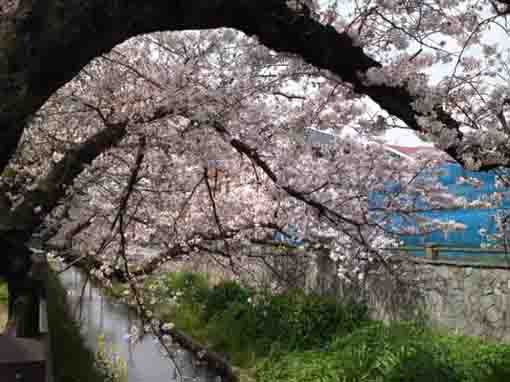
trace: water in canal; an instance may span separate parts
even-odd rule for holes
[[[192,381],[203,382],[218,382],[222,381],[213,372],[202,365],[197,365],[192,355],[188,352],[177,347],[172,347],[174,360],[177,366],[169,358],[164,356],[160,345],[155,337],[151,335],[145,336],[141,341],[134,344],[126,337],[133,325],[140,327],[140,323],[136,316],[135,312],[122,303],[116,303],[105,298],[99,289],[87,283],[84,288],[85,278],[80,272],[70,268],[59,276],[64,287],[68,292],[68,298],[77,319],[81,321],[82,333],[87,345],[95,350],[97,346],[97,340],[100,335],[104,335],[108,344],[112,344],[116,351],[127,364],[128,372],[128,382],[170,382],[177,381],[188,382]]]

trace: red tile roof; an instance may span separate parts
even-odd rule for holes
[[[426,146],[409,147],[393,145],[388,145],[388,144],[384,147],[388,147],[394,150],[414,159],[421,159],[428,158],[441,159],[447,161],[456,162],[448,154],[434,147]]]

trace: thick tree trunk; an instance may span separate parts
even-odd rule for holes
[[[16,288],[12,288],[15,293],[15,299],[13,303],[14,307],[14,312],[11,318],[16,323],[16,337],[36,337],[40,334],[39,327],[39,304],[40,298],[38,289],[34,287],[32,288],[24,288],[17,290]]]
[[[7,257],[12,259],[6,267],[2,267],[2,271],[1,275],[7,280],[9,296],[9,321],[14,322],[16,326],[16,335],[19,337],[35,337],[39,335],[39,302],[40,296],[44,294],[44,275],[46,263],[44,259],[35,259],[28,248],[15,242],[5,240],[2,244],[3,249],[6,250]]]
[[[411,128],[419,131],[423,128],[417,122],[419,114],[411,107],[416,98],[404,87],[370,86],[363,82],[361,75],[371,68],[377,68],[382,65],[366,55],[346,33],[338,33],[333,27],[320,24],[306,12],[293,10],[287,6],[287,0],[195,0],[179,1],[157,0],[136,1],[72,0],[24,0],[16,12],[9,15],[0,16],[0,171],[12,156],[27,121],[56,90],[71,79],[90,61],[131,36],[161,30],[205,29],[209,28],[230,27],[258,37],[261,43],[274,50],[298,54],[310,63],[320,68],[329,70],[351,85],[359,93],[369,96],[384,109],[404,121]],[[446,150],[455,159],[464,164],[463,153],[469,151],[488,168],[509,163],[509,156],[496,163],[484,163],[485,157],[478,155],[478,147],[462,148],[460,125],[438,105],[436,111],[439,119],[459,140]],[[501,152],[505,152],[506,147],[501,147]]]
[[[66,191],[65,186],[71,185],[82,172],[85,165],[89,164],[101,154],[122,140],[126,133],[127,122],[112,124],[92,136],[73,150],[67,151],[62,160],[55,164],[47,176],[39,180],[36,187],[23,195],[23,202],[21,203],[4,217],[4,228],[0,228],[0,235],[3,231],[8,233],[10,229],[16,232],[17,240],[21,242],[27,242],[46,217],[55,207],[64,195]],[[38,206],[38,212],[34,212]]]
[[[309,16],[307,12],[293,10],[287,6],[287,0],[181,0],[177,1],[159,0],[134,1],[74,0],[21,0],[18,8],[13,12],[0,14],[0,173],[11,158],[28,121],[55,91],[75,76],[88,62],[132,36],[160,30],[177,30],[231,27],[258,37],[261,43],[277,51],[298,54],[308,62],[320,68],[329,70],[351,85],[359,93],[370,97],[383,108],[403,121],[412,129],[422,130],[417,121],[420,115],[414,111],[412,105],[415,99],[405,87],[369,86],[362,81],[362,74],[371,68],[377,68],[382,65],[366,55],[346,33],[339,33],[330,26],[324,26]],[[54,187],[60,178],[48,178],[48,189],[40,188],[31,193],[6,228],[0,220],[0,245],[14,234],[24,244],[42,219],[43,215],[35,216],[33,207],[41,205],[47,214],[63,190]],[[438,119],[457,136],[458,141],[448,148],[448,153],[462,164],[464,160],[464,153],[469,152],[487,168],[499,165],[508,165],[510,156],[506,146],[493,148],[506,155],[499,163],[487,162],[476,147],[463,147],[459,123],[437,106]],[[1,259],[5,265],[0,274],[16,274],[27,271],[30,264],[23,253],[7,250]],[[77,165],[68,174],[61,167],[58,174],[66,176],[66,182],[71,181],[83,168]],[[91,152],[77,152],[93,159]]]
[[[47,216],[55,207],[65,194],[65,190],[63,186],[71,184],[82,171],[85,165],[89,164],[99,155],[118,143],[125,136],[127,121],[122,123],[112,124],[92,136],[73,150],[68,151],[62,160],[54,166],[47,176],[39,181],[36,187],[23,195],[23,201],[13,209],[6,205],[0,207],[0,245],[4,253],[0,258],[3,264],[0,268],[0,274],[12,282],[13,294],[19,287],[19,283],[23,281],[34,264],[31,259],[31,252],[24,243],[28,243],[34,233]],[[11,312],[14,307],[11,303]]]

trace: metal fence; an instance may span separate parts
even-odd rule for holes
[[[396,248],[388,248],[385,250],[429,260],[439,260],[455,262],[470,262],[479,264],[506,265],[510,265],[510,247],[508,250],[495,248],[485,248],[471,247],[451,246],[429,244],[424,246],[404,246]]]

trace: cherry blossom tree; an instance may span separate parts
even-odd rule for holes
[[[154,271],[161,262],[199,253],[224,258],[235,268],[242,268],[250,254],[241,251],[251,242],[262,244],[270,233],[292,222],[311,247],[318,244],[317,239],[325,235],[338,238],[334,245],[338,260],[349,259],[354,265],[345,268],[346,277],[354,268],[361,274],[365,265],[382,255],[379,251],[399,230],[390,231],[384,221],[393,213],[414,215],[419,210],[416,206],[417,197],[435,207],[448,206],[456,202],[434,183],[415,182],[416,171],[422,171],[433,164],[402,162],[387,157],[383,147],[348,140],[334,142],[321,148],[304,142],[305,126],[334,127],[345,124],[367,124],[358,99],[351,96],[351,90],[329,83],[323,72],[274,54],[232,30],[209,32],[153,35],[132,40],[93,63],[46,105],[22,145],[32,163],[24,163],[22,154],[13,167],[18,175],[27,169],[44,172],[63,156],[72,141],[79,143],[116,121],[124,120],[126,135],[116,148],[100,155],[73,184],[73,195],[81,194],[81,220],[71,230],[77,235],[74,246],[82,254],[95,254],[94,266],[103,270],[103,275],[120,274],[127,254],[134,248],[156,247],[161,254],[143,266],[144,274]],[[370,192],[379,192],[383,197],[378,211],[367,209]],[[61,207],[47,220],[51,224],[61,225]],[[386,191],[388,183],[407,185],[394,192]],[[346,112],[336,106],[350,104]],[[169,67],[183,70],[170,72]],[[138,152],[141,141],[144,149]]]
[[[151,1],[142,7],[113,5],[91,3],[86,7],[69,2],[62,4],[35,2],[8,2],[3,6],[2,29],[6,47],[2,67],[9,80],[2,93],[10,99],[2,111],[2,123],[5,136],[2,152],[3,166],[13,152],[21,134],[27,116],[36,111],[57,88],[70,79],[91,59],[132,35],[165,29],[175,30],[232,27],[259,38],[260,42],[277,51],[296,53],[318,67],[329,70],[351,86],[357,93],[367,95],[391,114],[401,119],[409,128],[438,135],[440,129],[449,136],[445,148],[459,162],[487,167],[506,163],[506,158],[491,158],[488,163],[484,163],[483,147],[470,142],[461,130],[463,121],[458,121],[427,88],[422,75],[412,76],[413,71],[404,69],[418,62],[459,57],[465,62],[466,46],[481,45],[480,37],[490,26],[501,25],[506,15],[506,1],[444,1],[388,2],[382,1],[355,3],[347,17],[337,12],[336,1],[324,10],[317,6],[316,15],[301,1],[266,0],[255,4],[245,1],[194,2],[174,8],[165,2]],[[415,60],[427,47],[436,52],[433,56],[425,59]],[[417,49],[413,56],[394,58],[415,45]],[[441,47],[451,43],[460,48],[449,51]],[[51,55],[60,56],[58,62],[48,59]],[[86,38],[98,44],[81,44]],[[16,20],[35,20],[25,24]],[[75,33],[64,32],[75,27]],[[130,20],[129,27],[121,20]],[[438,131],[427,131],[433,127]],[[431,118],[437,123],[429,123]]]
[[[159,243],[163,258],[206,251],[232,259],[231,253],[245,240],[256,240],[292,221],[302,233],[306,216],[319,235],[330,234],[337,257],[370,260],[388,243],[384,217],[369,220],[366,199],[370,191],[383,190],[388,181],[407,185],[405,191],[389,192],[383,213],[414,213],[413,199],[402,195],[419,195],[438,205],[457,202],[444,197],[434,186],[412,181],[419,168],[380,159],[384,152],[375,146],[362,147],[345,139],[315,156],[300,140],[306,127],[329,128],[353,126],[366,135],[385,125],[405,126],[422,134],[464,166],[475,169],[488,169],[508,164],[506,51],[483,39],[492,27],[505,33],[506,1],[373,1],[321,4],[297,1],[197,1],[175,4],[159,1],[123,5],[92,1],[87,3],[27,0],[2,2],[0,25],[0,72],[5,80],[0,88],[1,168],[11,162],[1,178],[5,192],[1,240],[9,249],[7,275],[21,275],[29,269],[28,259],[17,265],[16,258],[30,258],[25,244],[44,223],[54,231],[71,210],[73,201],[90,204],[81,214],[84,219],[71,229],[83,242],[100,244],[93,250],[114,261],[102,273],[111,273],[120,262],[129,276],[127,251],[132,244]],[[230,192],[221,191],[208,165],[219,159],[227,162]],[[222,27],[234,28],[214,31],[143,36],[105,53],[131,36],[162,30],[210,29]],[[440,81],[430,81],[431,72],[452,64]]]

